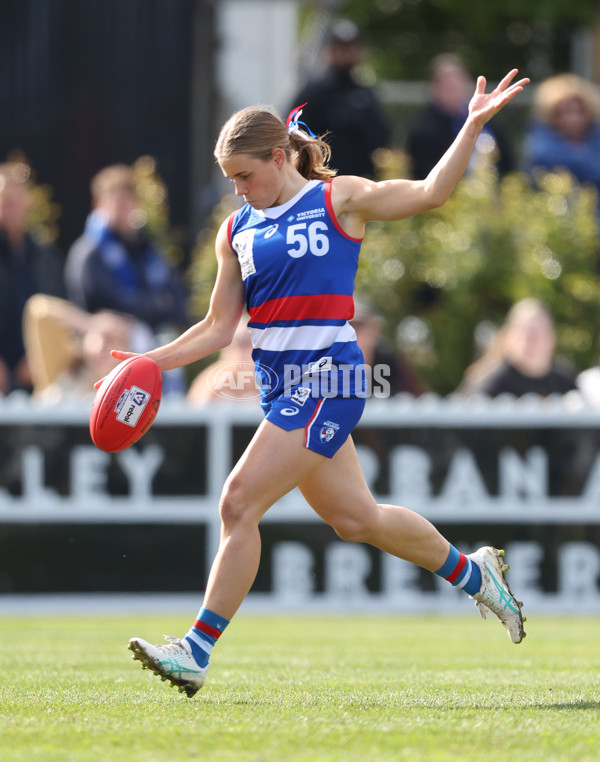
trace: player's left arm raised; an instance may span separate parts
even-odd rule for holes
[[[356,177],[337,177],[333,183],[333,202],[336,213],[342,225],[353,235],[360,234],[360,224],[370,220],[397,220],[427,211],[444,204],[464,173],[478,137],[484,125],[529,83],[529,78],[523,78],[513,83],[518,70],[513,68],[491,93],[486,93],[486,79],[482,75],[478,78],[474,94],[469,104],[468,116],[459,134],[441,159],[424,180],[416,181],[401,179],[376,182]]]

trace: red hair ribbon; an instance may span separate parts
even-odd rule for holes
[[[301,126],[305,128],[308,133],[311,137],[315,138],[316,136],[308,126],[307,124],[299,120],[302,113],[302,109],[308,104],[305,103],[292,109],[289,114],[286,121],[286,128],[288,133],[298,132]]]

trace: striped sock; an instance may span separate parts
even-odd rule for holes
[[[444,578],[454,586],[461,588],[470,595],[478,593],[481,587],[481,572],[477,564],[472,562],[466,555],[460,552],[452,545],[450,545],[450,551],[447,559],[443,566],[434,573]]]
[[[189,643],[191,647],[193,657],[200,667],[205,667],[208,663],[210,654],[213,647],[229,623],[228,620],[207,609],[203,608],[199,611],[196,621],[184,637]]]

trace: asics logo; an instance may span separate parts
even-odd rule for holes
[[[488,570],[491,578],[499,594],[499,603],[505,609],[510,609],[513,613],[519,614],[519,610],[514,605],[512,596],[508,592],[502,583],[497,580],[488,565]]]
[[[278,225],[277,223],[272,225],[266,230],[264,234],[264,238],[267,239],[271,237],[278,229]]]
[[[201,674],[203,670],[198,670],[191,668],[187,667],[185,668],[179,663],[175,660],[159,660],[159,665],[169,670],[169,673],[175,676],[180,679],[182,679],[185,673],[190,673]]]

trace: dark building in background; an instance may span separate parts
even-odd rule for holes
[[[195,202],[199,188],[209,180],[212,164],[209,147],[214,136],[212,57],[213,0],[5,0],[1,0],[0,13],[0,161],[13,149],[23,150],[35,169],[38,182],[49,184],[62,211],[59,244],[63,252],[80,233],[90,206],[89,180],[100,168],[112,163],[130,163],[143,154],[153,155],[169,190],[172,223],[193,233],[200,221]]]

